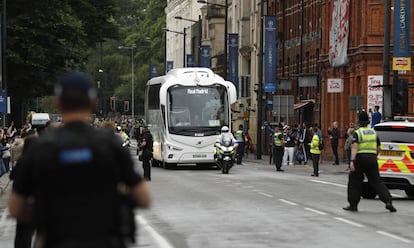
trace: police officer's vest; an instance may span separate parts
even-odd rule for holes
[[[242,130],[238,130],[236,133],[236,137],[237,141],[242,142],[244,142],[244,134]]]
[[[284,140],[279,138],[279,137],[282,133],[279,131],[277,132],[275,132],[274,135],[274,144],[275,146],[279,146],[279,147],[284,145]]]
[[[357,154],[377,154],[377,137],[376,133],[373,129],[366,127],[362,127],[357,130],[358,138],[358,142],[359,142]]]

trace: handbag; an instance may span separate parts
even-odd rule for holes
[[[302,150],[298,149],[296,153],[296,161],[300,162],[304,161],[304,154]]]
[[[139,161],[143,161],[143,151],[141,151],[143,150],[139,151],[138,155],[138,159]]]
[[[7,150],[3,151],[2,155],[2,159],[6,159],[11,157],[11,155],[10,150]]]

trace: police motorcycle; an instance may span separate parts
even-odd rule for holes
[[[130,140],[128,135],[124,132],[123,132],[121,127],[119,126],[117,126],[116,128],[117,136],[118,134],[121,138],[123,142],[122,145],[122,147],[129,147],[130,145]]]
[[[223,174],[228,174],[230,169],[232,168],[235,162],[236,158],[238,144],[231,133],[228,131],[228,127],[223,127],[222,132],[219,136],[218,140],[216,142],[215,147],[216,151],[215,153],[216,163],[217,165],[221,170]]]

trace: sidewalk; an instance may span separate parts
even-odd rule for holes
[[[341,163],[338,165],[332,165],[333,161],[321,161],[319,165],[319,170],[324,172],[326,174],[346,174],[348,173],[347,169],[349,164],[345,163]],[[260,165],[273,166],[275,164],[269,165],[269,156],[267,155],[262,155],[262,156],[261,160],[257,160],[255,156],[255,154],[249,154],[248,158],[244,157],[243,159],[244,161]],[[293,166],[282,166],[282,169],[287,167],[289,168],[302,169],[306,169],[313,168],[312,165],[312,160],[308,160],[307,165],[304,165],[304,163],[300,164],[296,164]]]
[[[0,197],[2,197],[4,193],[5,193],[7,189],[10,185],[9,173],[4,174],[1,178],[0,176]]]

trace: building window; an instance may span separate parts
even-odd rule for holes
[[[249,75],[244,75],[246,76],[241,76],[241,78],[240,97],[250,97],[250,88],[251,76]]]

